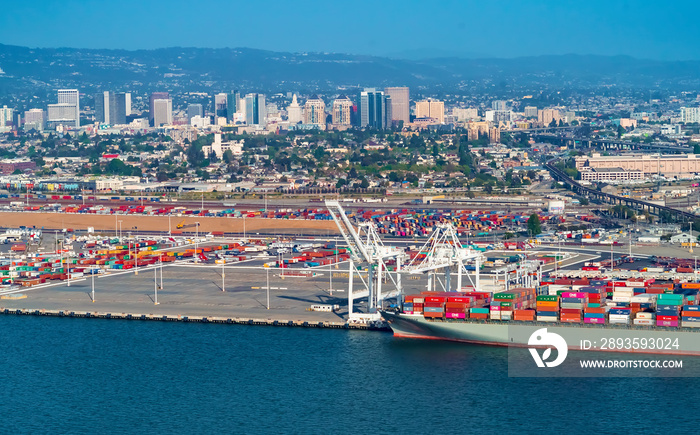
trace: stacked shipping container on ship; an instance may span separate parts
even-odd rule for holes
[[[517,310],[519,315],[525,315],[519,311],[530,308],[535,296],[535,289],[529,288],[518,288],[494,294],[490,306],[490,319],[495,320],[512,320],[514,311]]]
[[[537,317],[537,321],[548,322],[557,322],[559,315],[559,295],[538,295],[536,303]]]
[[[570,323],[581,323],[582,319],[582,313],[584,308],[588,302],[588,293],[580,291],[576,292],[561,292],[560,309],[560,316],[561,322]]]
[[[684,327],[696,328],[700,328],[700,306],[696,305],[684,305],[681,314],[682,322],[681,326]]]
[[[657,326],[672,327],[678,327],[679,325],[680,311],[685,302],[682,294],[671,294],[665,293],[663,294],[659,294],[657,299],[656,322]]]

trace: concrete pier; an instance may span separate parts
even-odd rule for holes
[[[202,316],[161,315],[133,313],[120,313],[53,310],[12,309],[0,307],[0,313],[5,315],[66,317],[75,318],[108,319],[151,321],[160,321],[206,323],[268,326],[346,329],[389,331],[388,327],[384,326],[357,324],[339,321],[313,321],[274,319],[271,318],[261,319],[232,317]]]

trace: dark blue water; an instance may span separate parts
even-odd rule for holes
[[[3,432],[89,432],[302,433],[415,433],[522,432],[615,433],[636,431],[681,433],[692,427],[700,389],[700,381],[686,378],[602,379],[524,379],[507,377],[507,351],[501,348],[394,339],[390,334],[359,331],[79,319],[0,316],[1,369],[0,383]]]

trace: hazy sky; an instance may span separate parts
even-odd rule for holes
[[[507,57],[566,53],[615,55],[622,54],[655,59],[700,59],[699,29],[697,25],[700,2],[680,0],[663,2],[640,0],[527,1],[445,0],[434,2],[423,0],[286,1],[278,0],[204,0],[200,1],[186,0],[41,0],[25,1],[9,0],[4,2],[0,16],[0,43],[36,47],[61,47],[146,49],[176,46],[212,47],[247,47],[283,51],[319,51],[382,55],[411,53],[415,55],[463,54],[472,56]]]

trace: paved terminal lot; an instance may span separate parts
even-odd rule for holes
[[[224,288],[222,292],[222,268],[218,265],[195,265],[191,263],[181,263],[163,266],[163,288],[158,289],[158,305],[155,305],[155,285],[160,286],[160,268],[140,268],[137,276],[133,270],[95,277],[95,303],[91,299],[92,277],[72,281],[69,287],[65,282],[49,286],[40,286],[19,290],[28,297],[19,300],[6,299],[0,300],[0,307],[11,309],[33,309],[163,315],[172,316],[209,316],[231,318],[316,321],[347,321],[347,292],[348,286],[347,263],[316,270],[317,277],[280,277],[281,269],[261,269],[262,260],[254,260],[226,266]],[[424,290],[427,282],[427,275],[413,277],[403,276],[404,289],[408,293]],[[307,311],[312,304],[340,304],[340,310],[333,313]],[[364,287],[357,274],[354,281],[354,291],[358,292]],[[363,312],[367,311],[366,299],[355,305],[355,309]],[[267,281],[268,273],[270,286],[270,310],[267,309]],[[388,279],[384,287],[385,291],[393,289],[393,285]],[[332,281],[333,295],[328,292]],[[295,271],[309,271],[298,267]]]
[[[154,268],[139,269],[138,276],[132,271],[112,276],[95,278],[95,303],[91,299],[91,278],[72,282],[69,288],[65,283],[55,286],[40,288],[29,288],[22,291],[28,298],[17,300],[0,300],[0,307],[13,308],[165,315],[172,316],[204,316],[316,321],[341,321],[347,318],[347,300],[331,297],[320,282],[313,283],[307,278],[280,278],[277,273],[270,272],[270,310],[267,309],[266,284],[266,271],[230,267],[226,272],[225,291],[222,291],[221,267],[204,266],[167,266],[163,268],[163,288],[157,291],[159,305],[155,305]],[[341,309],[338,313],[307,312],[311,304],[341,304]],[[158,271],[158,284],[160,284],[160,271]]]

